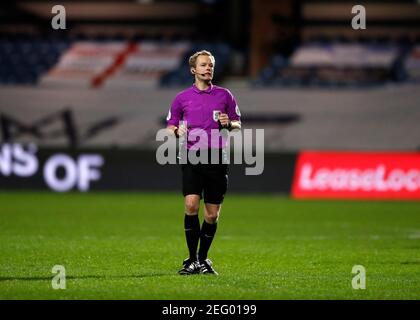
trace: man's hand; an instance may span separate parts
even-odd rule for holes
[[[188,130],[187,129],[184,125],[181,125],[180,127],[176,129],[177,136],[180,137],[181,137],[186,134]]]
[[[223,128],[228,128],[230,125],[230,121],[228,115],[224,113],[221,113],[219,116],[219,120]]]
[[[188,130],[187,129],[184,125],[182,125],[179,127],[177,127],[172,125],[167,127],[167,129],[177,137],[180,137],[186,134]]]
[[[227,129],[230,131],[236,129],[241,129],[241,122],[239,121],[231,121],[228,116],[227,114],[221,113],[219,116],[219,120],[221,127]]]

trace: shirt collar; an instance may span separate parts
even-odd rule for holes
[[[196,87],[195,82],[192,87],[195,92],[200,93],[210,93],[213,89],[213,85],[211,82],[210,85],[206,90],[201,90]]]

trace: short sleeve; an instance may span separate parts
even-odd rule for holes
[[[182,111],[182,104],[181,104],[179,96],[177,96],[173,101],[172,103],[166,119],[167,123],[167,125],[170,125],[179,126],[179,122],[181,121],[183,116]]]
[[[240,111],[235,98],[231,92],[227,90],[227,114],[230,120],[233,121],[239,121],[241,120],[241,116]]]

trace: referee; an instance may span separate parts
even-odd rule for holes
[[[186,241],[189,252],[189,257],[183,261],[183,267],[178,273],[182,275],[201,274],[218,274],[212,266],[212,262],[207,258],[208,252],[216,232],[217,224],[228,183],[228,167],[225,161],[226,157],[224,142],[212,140],[210,136],[212,129],[224,129],[232,130],[241,128],[240,112],[234,97],[229,90],[212,84],[215,62],[214,56],[208,51],[204,50],[194,53],[189,59],[189,66],[195,80],[193,85],[177,94],[171,105],[167,119],[167,128],[178,138],[182,136],[186,137],[196,129],[204,130],[208,136],[208,145],[200,146],[198,152],[195,143],[187,139],[187,160],[181,165],[182,171],[182,189],[185,201],[185,211],[184,222]],[[205,147],[210,159],[214,148],[219,157],[219,163],[193,164],[188,160],[188,154],[193,151],[198,155]],[[198,214],[202,197],[204,200],[204,220],[200,230],[200,223]],[[187,122],[187,127],[180,125],[181,121]]]

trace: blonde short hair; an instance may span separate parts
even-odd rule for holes
[[[192,68],[196,66],[196,63],[198,56],[202,55],[206,55],[213,58],[214,62],[215,60],[215,59],[213,55],[209,51],[205,50],[202,50],[195,53],[191,56],[190,56],[189,60],[189,64],[190,68]]]

